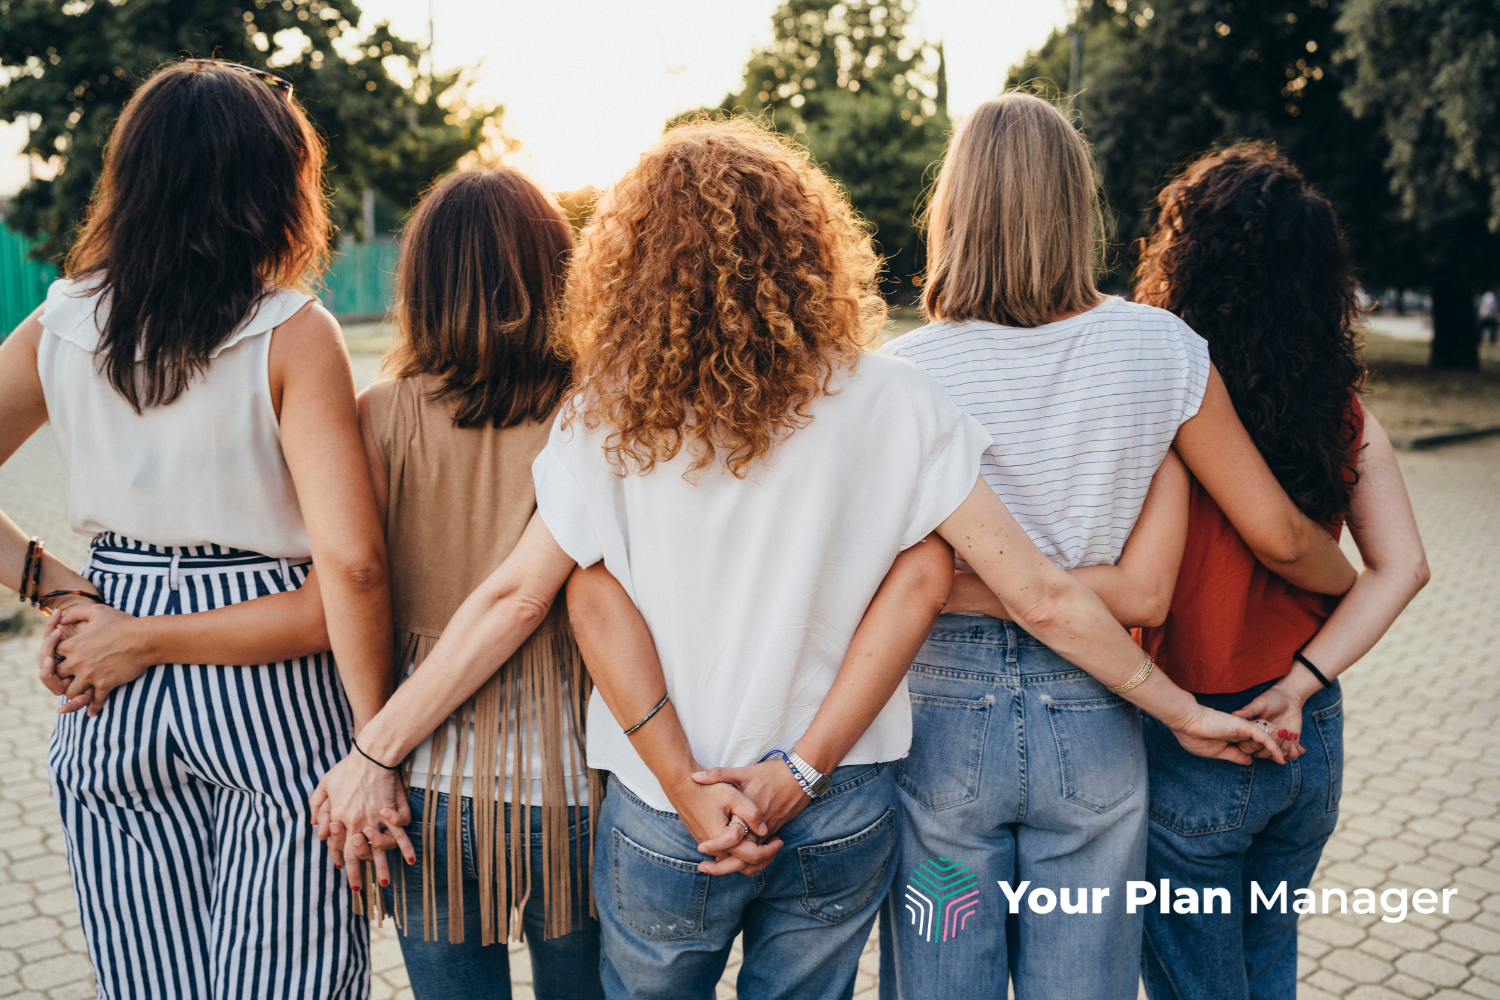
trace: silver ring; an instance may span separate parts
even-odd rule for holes
[[[751,836],[751,831],[747,824],[744,821],[737,817],[731,817],[731,822],[740,826],[744,832],[741,839],[743,841]]]
[[[1259,720],[1259,723],[1263,729],[1266,734],[1270,734],[1272,731],[1270,724],[1264,720]]]

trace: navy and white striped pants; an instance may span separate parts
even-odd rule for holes
[[[49,754],[53,790],[63,821],[73,883],[100,997],[223,1000],[233,998],[329,998],[363,1000],[369,989],[368,930],[309,821],[308,798],[322,774],[347,753],[353,722],[330,653],[256,666],[158,665],[113,692],[97,718],[80,711],[58,718]],[[141,617],[207,610],[302,586],[310,566],[218,546],[172,549],[102,533],[92,543],[86,574],[113,607]]]

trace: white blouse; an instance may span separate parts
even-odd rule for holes
[[[85,281],[65,279],[52,283],[40,318],[44,331],[38,347],[38,368],[51,426],[70,478],[69,527],[87,536],[107,531],[159,546],[219,545],[280,558],[305,558],[311,553],[298,500],[281,448],[280,430],[270,394],[268,358],[272,330],[299,311],[312,297],[289,290],[273,290],[211,355],[208,367],[174,402],[136,413],[102,373],[96,353],[109,306]]]
[[[652,634],[673,702],[697,762],[705,767],[750,765],[770,749],[792,750],[827,695],[857,626],[899,551],[919,542],[959,507],[973,490],[990,436],[978,422],[960,411],[931,377],[904,360],[866,354],[833,394],[813,401],[811,422],[784,439],[741,481],[722,462],[685,476],[691,457],[684,453],[643,475],[618,475],[602,448],[608,429],[565,424],[566,408],[533,466],[539,514],[562,549],[584,567],[602,560],[633,599]],[[672,811],[670,802],[595,690],[587,713],[589,766],[607,769],[653,808]],[[910,704],[905,681],[841,764],[893,761],[907,755],[911,736]]]

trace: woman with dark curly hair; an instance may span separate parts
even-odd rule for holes
[[[749,122],[697,122],[670,131],[601,201],[576,250],[562,319],[581,383],[532,468],[539,510],[511,557],[461,607],[426,660],[361,736],[360,748],[384,763],[400,759],[530,632],[577,565],[567,598],[575,636],[596,685],[587,724],[589,765],[612,773],[593,839],[604,987],[610,997],[712,998],[737,934],[745,934],[738,990],[742,998],[832,998],[850,995],[861,949],[894,873],[894,762],[906,754],[911,729],[903,675],[948,593],[953,544],[1031,629],[1111,685],[1132,684],[1131,697],[1204,741],[1254,740],[1279,755],[1275,742],[1246,721],[1204,710],[1158,673],[1093,594],[1041,556],[978,473],[989,435],[913,364],[863,351],[884,320],[871,242],[830,180],[776,133]],[[350,757],[324,781],[337,819],[355,830],[391,822],[376,763]]]
[[[1260,566],[1219,506],[1197,481],[1192,482],[1186,550],[1169,612],[1163,625],[1145,630],[1145,645],[1174,679],[1207,705],[1268,724],[1291,763],[1236,769],[1184,753],[1162,726],[1146,720],[1150,786],[1148,877],[1154,883],[1228,887],[1235,921],[1197,912],[1178,892],[1172,915],[1148,907],[1142,969],[1152,1000],[1290,997],[1296,992],[1296,908],[1250,905],[1253,881],[1267,897],[1283,882],[1291,903],[1305,890],[1337,819],[1343,755],[1341,693],[1334,679],[1370,649],[1429,577],[1423,549],[1390,441],[1358,396],[1364,373],[1354,326],[1357,310],[1349,261],[1332,208],[1271,145],[1241,144],[1199,157],[1161,192],[1160,215],[1135,277],[1137,298],[1177,314],[1202,336],[1247,432],[1294,503],[1336,539],[1346,521],[1365,565],[1342,601],[1306,591]]]

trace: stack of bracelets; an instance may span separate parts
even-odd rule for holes
[[[28,546],[20,582],[19,595],[21,603],[30,603],[48,617],[52,614],[52,610],[46,606],[45,602],[55,598],[67,596],[79,596],[101,604],[105,601],[100,595],[80,590],[57,590],[44,594],[40,594],[44,544],[36,537],[32,537]]]

